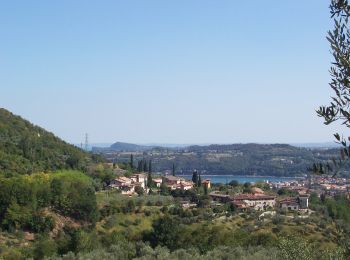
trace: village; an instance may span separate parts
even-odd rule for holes
[[[118,177],[111,181],[110,187],[114,189],[120,190],[122,194],[127,195],[133,195],[137,194],[137,190],[141,188],[146,192],[144,193],[149,193],[150,189],[148,183],[148,176],[144,173],[136,173],[129,177]],[[179,189],[184,190],[189,190],[194,187],[194,183],[185,179],[173,176],[167,176],[151,179],[157,189],[161,188],[162,184],[166,186],[168,189],[173,190]],[[210,187],[210,180],[208,184]]]
[[[301,184],[297,184],[293,182],[281,184],[273,183],[269,184],[270,190],[267,192],[260,188],[253,185],[249,193],[246,192],[242,193],[227,194],[230,192],[221,192],[214,183],[214,186],[209,179],[201,180],[200,186],[204,189],[211,200],[214,203],[230,204],[239,211],[243,212],[250,209],[257,211],[263,211],[276,209],[290,211],[308,211],[309,205],[309,197],[311,192]],[[160,193],[161,188],[165,188],[171,191],[175,190],[184,191],[193,190],[197,185],[193,181],[171,175],[160,176],[150,179],[153,183],[153,188],[148,184],[149,178],[149,174],[141,172],[139,173],[135,173],[128,177],[122,176],[114,178],[108,188],[119,191],[122,194],[126,196],[134,196],[138,194],[142,194],[155,193]],[[283,196],[279,196],[277,192],[277,187],[293,191],[297,191],[296,195],[291,197]],[[197,204],[194,204],[189,201],[182,201],[183,207],[193,207]]]
[[[311,194],[317,195],[317,197],[326,196],[334,196],[338,194],[342,194],[348,196],[349,183],[349,179],[343,178],[320,177],[316,176],[311,178],[300,178],[293,180],[282,182],[264,182],[263,187],[250,183],[246,183],[241,187],[249,186],[249,190],[230,189],[230,185],[215,184],[211,183],[210,179],[199,180],[200,183],[173,175],[168,172],[159,174],[152,174],[145,172],[138,172],[127,176],[119,175],[111,181],[109,188],[117,191],[126,196],[136,196],[142,194],[160,194],[162,190],[186,192],[184,191],[196,190],[200,186],[204,192],[210,199],[212,204],[218,205],[229,204],[239,212],[254,211],[270,211],[298,212],[301,214],[309,215],[313,212],[309,208],[309,199]],[[192,201],[184,200],[180,202],[184,208],[195,207],[197,204]],[[151,180],[152,185],[148,184]]]

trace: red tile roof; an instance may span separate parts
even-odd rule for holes
[[[235,196],[234,195],[234,200],[271,200],[276,199],[274,198],[276,197],[267,195],[259,194],[240,194]]]

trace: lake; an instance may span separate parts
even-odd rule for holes
[[[224,183],[222,184],[228,183],[233,180],[235,180],[239,182],[240,183],[244,183],[248,182],[253,183],[262,181],[263,182],[267,181],[272,182],[280,182],[296,180],[300,178],[301,177],[283,177],[263,176],[245,176],[225,175],[201,175],[201,180],[207,179],[211,180],[212,183]],[[180,175],[177,177],[183,177],[190,180],[192,179],[192,175]]]

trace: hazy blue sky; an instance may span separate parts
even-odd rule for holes
[[[60,137],[70,142],[83,142],[85,132],[89,133],[91,142],[105,142],[124,141],[142,143],[160,142],[175,143],[290,142],[313,142],[333,140],[334,127],[325,127],[314,111],[320,104],[327,104],[332,93],[328,87],[329,77],[328,73],[331,57],[325,35],[332,25],[329,15],[328,0],[270,0],[234,1],[194,0],[154,1],[150,0],[98,1],[10,1],[0,2],[0,105],[53,132]]]

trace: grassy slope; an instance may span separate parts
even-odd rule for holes
[[[202,229],[209,230],[212,232],[227,233],[227,237],[231,236],[237,231],[248,226],[252,229],[251,233],[271,233],[276,239],[280,236],[293,235],[297,237],[302,237],[319,245],[326,249],[331,249],[336,247],[337,234],[334,223],[330,224],[323,228],[316,224],[318,221],[317,216],[312,216],[310,220],[302,220],[298,223],[291,219],[286,218],[282,223],[274,224],[269,218],[264,222],[257,225],[257,216],[251,216],[245,214],[241,215],[237,215],[227,218],[224,215],[220,214],[212,220],[189,224],[186,229],[187,237],[191,237],[191,232],[195,233]],[[102,233],[116,231],[127,233],[136,240],[141,237],[141,235],[144,231],[148,231],[152,229],[152,222],[163,215],[160,211],[161,207],[143,205],[138,213],[117,213],[111,216],[105,218],[97,224],[97,230]],[[99,208],[113,201],[117,205],[125,205],[127,201],[133,199],[113,192],[108,195],[100,192],[97,196]],[[166,201],[166,204],[172,204],[171,200],[167,200],[167,197],[154,196],[149,199],[154,202],[157,198]],[[139,200],[142,199],[147,200],[147,196],[135,198]],[[151,214],[145,214],[145,211],[149,211]],[[289,216],[294,215],[290,212]]]

